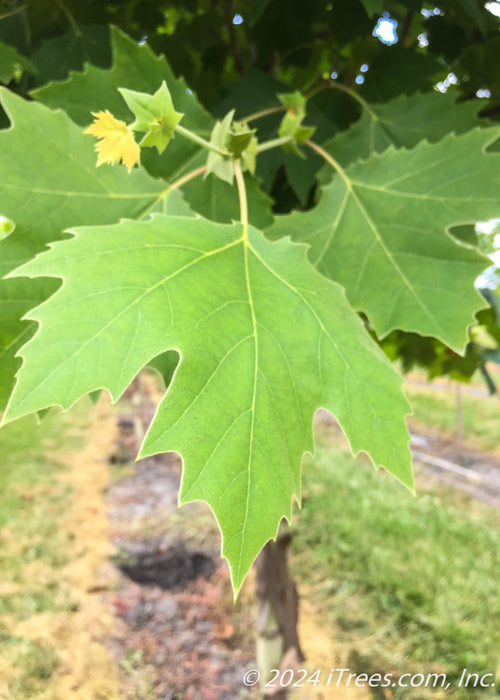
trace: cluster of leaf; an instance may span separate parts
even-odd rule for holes
[[[201,498],[209,502],[219,522],[236,589],[263,543],[275,534],[281,516],[290,516],[292,497],[300,498],[300,463],[304,451],[313,449],[311,426],[314,410],[322,405],[337,417],[355,453],[363,449],[406,484],[412,484],[401,380],[364,326],[389,346],[396,332],[406,340],[429,336],[459,357],[471,341],[465,329],[485,305],[473,282],[488,263],[473,244],[462,242],[474,222],[500,216],[499,128],[477,119],[478,100],[457,103],[454,94],[420,93],[422,75],[430,87],[437,73],[412,70],[429,55],[409,46],[418,63],[404,64],[398,46],[394,58],[410,87],[388,95],[382,79],[379,99],[352,90],[347,69],[337,89],[325,89],[307,101],[292,88],[303,87],[309,71],[318,72],[315,49],[325,62],[329,43],[310,48],[307,66],[284,60],[288,44],[280,38],[272,55],[265,53],[266,35],[279,19],[285,38],[292,29],[338,35],[333,48],[349,64],[366,22],[352,27],[342,3],[288,5],[278,1],[254,3],[245,42],[232,46],[234,3],[225,26],[232,53],[223,75],[238,72],[238,56],[253,55],[252,38],[260,69],[267,60],[275,75],[250,74],[229,86],[214,111],[211,115],[165,60],[113,27],[110,58],[91,58],[66,78],[28,89],[22,64],[0,95],[9,126],[0,131],[1,177],[0,215],[12,222],[0,244],[0,403],[7,420],[57,404],[67,409],[80,397],[105,387],[116,400],[140,369],[149,364],[161,371],[168,389],[142,446],[142,455],[177,449],[185,460],[180,502]],[[185,40],[182,28],[223,10],[222,3],[165,3],[167,16],[155,21],[155,40],[182,41],[193,56],[201,56],[203,42]],[[58,22],[69,16],[74,40],[84,8],[111,13],[114,3],[60,3],[49,5]],[[143,133],[139,167],[122,168],[108,165],[135,131]],[[14,1],[10,17],[44,25],[43,2],[21,9]],[[246,225],[242,192],[232,185],[235,161],[246,160],[244,180],[250,226]],[[68,56],[67,39],[47,36],[46,56]],[[368,14],[384,3],[348,3],[374,25]],[[140,25],[137,3],[124,3],[126,21]],[[495,319],[476,319],[495,341]],[[193,81],[208,79],[205,71],[218,65],[207,59]],[[266,149],[267,139],[287,140],[288,148]],[[25,56],[39,72],[41,63],[35,51]],[[207,161],[206,140],[221,156]],[[98,169],[92,133],[101,139]],[[233,110],[253,128],[234,122]],[[198,134],[198,142],[184,138],[186,130]],[[376,38],[366,35],[366,45],[378,47]],[[117,141],[106,151],[110,132]],[[204,168],[206,177],[191,177]]]
[[[30,74],[24,82],[27,87],[66,77],[70,70],[81,70],[86,60],[103,67],[109,66],[111,57],[106,25],[113,23],[137,40],[147,38],[154,51],[167,55],[175,72],[184,76],[206,104],[215,106],[226,83],[252,71],[273,75],[305,92],[334,71],[342,83],[351,84],[364,63],[370,66],[360,91],[369,100],[387,100],[399,94],[428,89],[451,70],[457,75],[460,93],[466,96],[486,88],[498,96],[499,78],[496,68],[499,48],[497,20],[479,0],[445,0],[439,4],[441,12],[434,12],[435,5],[416,0],[311,0],[306,3],[299,0],[168,0],[33,0],[3,0],[0,18],[0,41],[5,42],[31,63],[23,66]],[[389,48],[372,36],[377,19],[383,15],[398,21],[398,44]],[[425,49],[419,48],[419,37],[425,34],[427,43]]]
[[[66,78],[71,70],[82,70],[85,62],[108,68],[112,62],[108,23],[112,23],[140,41],[146,40],[157,53],[165,53],[175,74],[184,76],[203,103],[220,116],[235,108],[239,117],[279,104],[276,94],[296,89],[306,94],[332,85],[331,74],[343,85],[352,86],[356,78],[364,81],[355,88],[369,102],[383,102],[403,94],[430,90],[453,70],[459,84],[452,86],[455,98],[471,99],[479,88],[491,90],[492,102],[483,106],[490,116],[498,115],[500,88],[497,67],[500,55],[497,18],[478,0],[445,0],[439,12],[420,0],[312,0],[306,3],[296,0],[178,0],[57,0],[4,0],[0,17],[0,73],[0,80],[23,93],[50,80]],[[264,159],[270,166],[261,165],[259,175],[266,191],[274,198],[278,212],[311,201],[319,161],[313,154],[303,165],[287,153],[272,152]],[[346,94],[325,90],[312,99],[307,108],[316,128],[316,139],[320,141],[359,118],[359,105]],[[398,44],[387,47],[372,34],[380,16],[389,16],[398,22]],[[277,122],[271,118],[259,123],[260,133],[273,132]],[[419,46],[425,34],[427,46]],[[369,68],[364,74],[359,70],[362,65]]]

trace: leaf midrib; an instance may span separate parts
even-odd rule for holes
[[[246,223],[243,228],[243,234],[242,239],[244,250],[245,281],[252,322],[252,335],[254,339],[254,378],[251,411],[251,420],[249,440],[249,452],[247,466],[247,490],[245,505],[245,511],[241,534],[241,542],[239,554],[237,574],[239,580],[241,576],[242,564],[242,559],[245,548],[244,544],[249,511],[250,497],[251,473],[251,466],[253,450],[255,418],[255,412],[257,389],[258,363],[258,340],[256,316],[251,287],[248,259],[248,250],[250,246],[248,239],[248,226]]]

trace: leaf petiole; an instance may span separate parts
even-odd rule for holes
[[[181,187],[192,179],[206,172],[208,166],[204,165],[194,170],[189,172],[172,183],[167,189],[167,193],[172,191]]]
[[[291,143],[294,139],[292,135],[289,135],[270,140],[259,144],[257,147],[257,151],[258,153],[278,147]]]
[[[222,149],[211,143],[205,139],[199,136],[195,133],[183,127],[178,123],[173,131],[182,135],[195,143],[224,157],[229,157],[232,155],[227,151]]]
[[[286,109],[284,105],[277,105],[277,106],[269,108],[253,113],[242,119],[243,122],[249,122],[257,120],[276,113],[282,112]]]
[[[320,146],[316,143],[308,139],[303,143],[313,150],[325,160],[335,171],[339,173],[344,180],[350,189],[351,180],[350,181],[341,165],[325,150]]]
[[[335,81],[331,81],[327,84],[323,83],[323,84],[313,89],[306,94],[306,98],[310,99],[320,92],[331,89],[341,91],[348,95],[360,104],[363,109],[367,111],[373,120],[378,121],[379,117],[371,108],[370,105],[360,94],[350,87],[341,83]]]
[[[238,190],[240,205],[240,218],[243,228],[243,239],[247,242],[248,234],[248,207],[245,183],[240,161],[236,160],[234,163],[234,169]]]

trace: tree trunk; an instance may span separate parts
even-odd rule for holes
[[[296,670],[305,658],[300,647],[297,630],[299,598],[295,584],[289,575],[287,561],[291,534],[286,521],[282,519],[276,541],[270,541],[266,544],[256,560],[256,590],[258,610],[257,625],[257,661],[261,676],[261,682],[264,692],[264,697],[271,697],[275,700],[289,696],[287,690],[280,687],[281,672],[290,669]],[[265,683],[277,676],[270,669],[280,669],[280,674],[273,683],[274,688],[264,688]],[[285,677],[289,686],[290,678]]]

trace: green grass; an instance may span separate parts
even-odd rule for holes
[[[476,444],[478,448],[492,449],[498,447],[500,443],[500,401],[498,395],[486,396],[479,396],[468,394],[464,388],[461,393],[463,428],[464,438]],[[456,413],[454,388],[444,389],[435,389],[406,384],[405,391],[414,412],[414,419],[434,429],[443,430],[452,435],[456,434]]]
[[[57,449],[76,446],[77,442],[63,426],[63,418],[56,412],[51,412],[40,423],[32,416],[4,426],[0,432],[0,653],[0,660],[15,670],[14,679],[0,679],[0,697],[21,699],[35,698],[45,690],[57,666],[57,655],[50,646],[30,640],[13,632],[13,624],[48,610],[55,613],[75,608],[69,592],[58,579],[58,570],[67,563],[67,538],[60,524],[65,513],[69,496],[68,485],[57,478],[62,466],[50,454]],[[35,573],[39,570],[44,572],[39,576]]]
[[[325,622],[353,651],[353,659],[358,659],[358,672],[420,672],[441,669],[455,680],[466,666],[471,671],[496,671],[498,681],[496,691],[500,691],[497,665],[500,657],[500,511],[470,501],[458,492],[420,489],[417,499],[385,473],[376,473],[366,459],[353,460],[347,452],[337,447],[322,427],[318,441],[316,460],[307,459],[303,468],[304,506],[297,520],[297,533],[294,542],[294,572],[298,580],[310,586],[313,601],[319,608]],[[447,697],[461,697],[457,688],[448,690]],[[496,697],[490,690],[482,690],[481,698]],[[416,691],[411,697],[426,697]]]
[[[14,681],[10,682],[4,692],[0,680],[0,697],[11,698],[22,700],[26,698],[36,698],[46,687],[46,683],[51,679],[58,665],[57,656],[52,648],[47,645],[9,634],[0,634],[0,647],[4,655],[11,660],[15,661],[16,667],[20,670]]]

